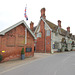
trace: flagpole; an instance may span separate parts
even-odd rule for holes
[[[26,12],[27,8],[27,4],[26,4],[24,16],[25,16],[26,20],[28,20],[27,11]]]
[[[24,15],[25,19],[26,17],[26,22],[28,20],[27,13],[26,14],[27,10],[26,12],[27,8],[27,3],[26,5]],[[27,28],[25,26],[25,44],[27,44]]]

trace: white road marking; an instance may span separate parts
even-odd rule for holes
[[[65,63],[65,61],[66,61],[73,55],[71,55],[69,56],[63,60],[63,63]]]

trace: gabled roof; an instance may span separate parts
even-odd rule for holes
[[[39,22],[37,26],[35,27],[34,28],[35,32],[34,30],[34,35],[37,30],[40,24],[40,21],[43,20],[46,25],[47,25],[51,31],[52,31],[52,30],[48,25],[45,20],[45,19],[42,18],[44,17],[41,17]]]
[[[58,26],[51,22],[47,20],[46,21],[46,22],[52,30],[54,32],[56,32],[58,28]],[[66,35],[66,30],[65,30],[62,28],[60,28],[61,32],[60,34],[64,36]]]
[[[50,30],[52,30],[55,34],[57,31],[58,27],[59,26],[47,20],[44,20],[42,17],[40,20],[42,19],[45,23],[48,27],[49,25]],[[62,28],[61,27],[59,31],[58,29],[59,34],[65,36],[67,36],[69,39],[70,35],[69,34],[71,33],[69,33],[65,30]],[[35,28],[34,26],[34,35],[37,29],[38,29],[39,23],[38,24]],[[39,22],[40,22],[40,21],[39,20]]]
[[[57,26],[51,22],[47,20],[46,21],[46,22],[52,30],[57,30]]]
[[[47,20],[44,20],[42,17],[41,19],[47,24],[45,25],[49,26],[50,30],[53,30],[51,31],[56,32],[58,28],[58,26],[51,22]],[[60,34],[64,36],[66,36],[66,33],[67,31],[61,28],[60,27],[61,33]],[[35,30],[34,34],[35,33],[38,27],[37,25],[34,30]],[[39,20],[39,22],[40,22],[40,21]],[[39,24],[38,23],[38,25],[39,25]]]
[[[71,32],[69,35],[73,41],[74,38],[74,34],[73,36]]]
[[[4,30],[0,32],[0,35],[5,35],[5,33],[18,26],[23,23],[28,30],[32,35],[34,38],[35,40],[36,38],[34,34],[30,29],[27,24],[26,24],[24,20],[21,21],[15,24]]]
[[[70,34],[69,36],[70,32],[66,31],[66,35],[69,39],[70,38]]]

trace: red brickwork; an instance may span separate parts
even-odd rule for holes
[[[46,36],[46,51],[47,53],[51,53],[51,30],[50,32],[50,36]]]
[[[67,27],[67,31],[70,32],[70,27]]]
[[[34,23],[31,21],[30,26],[30,28],[33,32],[34,30]]]
[[[58,20],[58,25],[61,29],[61,22],[62,21]]]
[[[72,49],[72,51],[75,51],[75,49]]]
[[[33,37],[27,29],[27,43],[25,46],[25,26],[22,24],[20,25],[6,33],[4,36],[0,36],[0,48],[0,53],[3,55],[3,60],[6,61],[7,61],[14,58],[20,58],[21,56],[21,51],[23,47],[25,51],[25,55],[26,57],[33,56],[34,56],[34,38]],[[32,48],[32,52],[26,52],[26,48]],[[4,50],[5,52],[6,53],[2,53],[1,51]]]
[[[46,38],[45,37],[46,34],[45,27],[44,28],[45,24],[43,20],[41,20],[40,23],[40,29],[41,37],[37,37],[36,50],[36,52],[45,52],[50,53],[51,51],[51,30],[50,32],[50,36],[46,36]],[[46,18],[45,13],[45,8],[42,8],[41,11],[41,17],[43,17],[45,19]],[[45,40],[45,38],[46,39],[46,43]],[[36,33],[35,34],[36,36]]]
[[[41,11],[41,17],[43,17],[45,19],[46,18],[45,13],[46,9],[44,8],[42,8]]]
[[[46,34],[44,26],[44,22],[41,20],[40,25],[40,29],[41,37],[38,37],[37,39],[36,48],[36,52],[40,52],[44,53],[45,51],[45,32]],[[51,30],[50,32],[50,36],[46,36],[46,52],[49,53],[51,52]]]
[[[44,27],[44,23],[41,19],[40,26],[41,37],[38,37],[37,39],[36,48],[36,52],[45,52],[45,31]]]

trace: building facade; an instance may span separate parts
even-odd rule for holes
[[[61,25],[61,21],[59,19],[58,21],[58,25],[56,25],[53,23],[47,20],[45,14],[45,8],[42,8],[41,11],[41,15],[40,20],[37,26],[33,28],[36,28],[34,29],[34,33],[37,38],[35,45],[36,43],[35,47],[36,45],[36,52],[44,52],[51,53],[59,51],[71,51],[72,49],[72,41],[75,40],[74,38],[75,38],[75,37],[71,37],[72,36],[74,35],[72,35],[70,36],[71,32],[70,34],[70,27],[67,27],[67,30],[64,30]]]
[[[34,55],[34,40],[37,38],[35,36],[26,23],[22,20],[23,21],[21,21],[14,25],[8,28],[1,32],[0,33],[0,52],[2,56],[3,54],[3,61],[7,61],[11,59],[20,58],[21,56],[21,51],[23,47],[25,52],[25,57],[35,56]],[[6,52],[1,52],[4,51]]]

